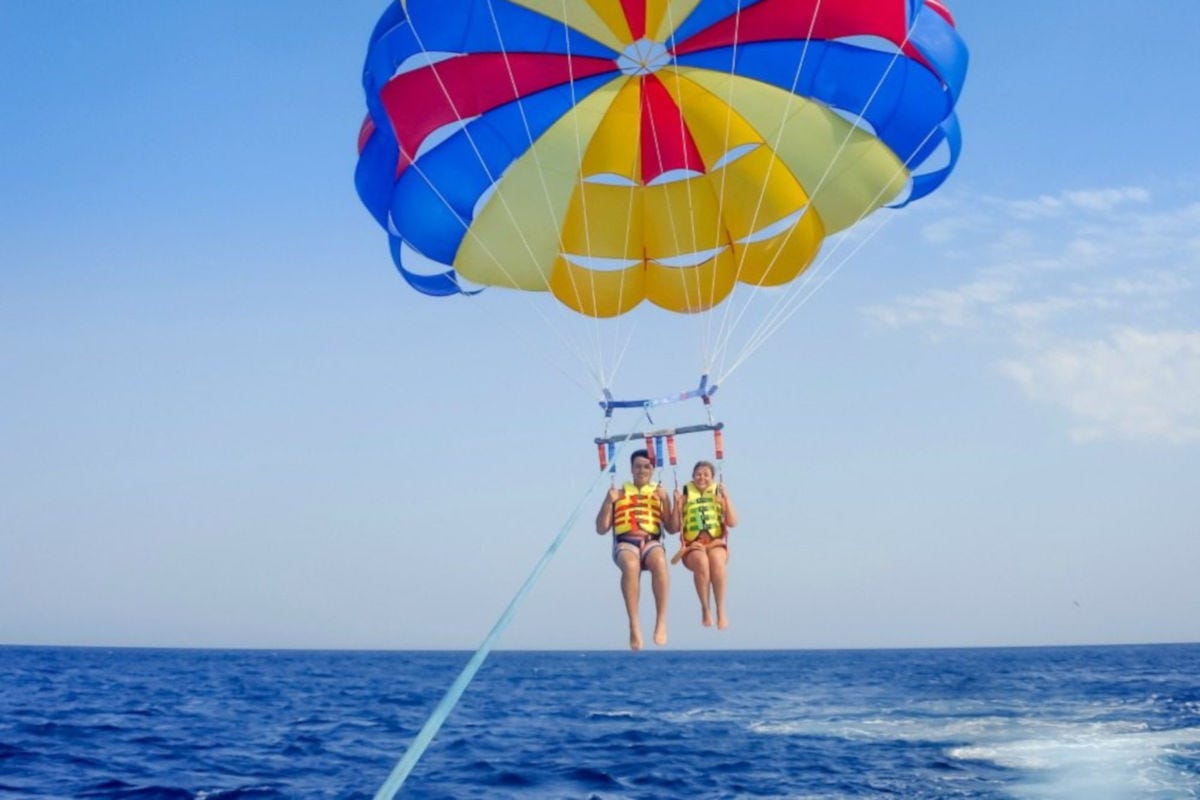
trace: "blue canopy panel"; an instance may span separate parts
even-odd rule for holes
[[[838,42],[810,41],[805,48],[795,41],[773,41],[744,44],[734,47],[715,48],[679,57],[678,64],[716,70],[758,80],[815,100],[853,115],[860,115],[873,129],[875,134],[906,163],[917,163],[936,147],[929,135],[952,110],[952,102],[938,79],[924,67],[906,58]]]
[[[388,217],[399,154],[399,146],[384,116],[384,127],[377,125],[371,116],[372,130],[361,149],[355,171],[355,187],[362,202],[381,227],[388,229]]]
[[[906,205],[931,193],[945,181],[953,170],[960,156],[962,145],[961,133],[956,114],[953,113],[939,125],[938,139],[943,141],[948,149],[948,163],[926,173],[914,174],[911,179],[911,187],[907,196],[900,202],[893,205],[898,208]]]
[[[615,60],[618,54],[587,36],[556,21],[504,0],[409,0],[407,20],[398,4],[392,7],[376,28],[368,48],[363,79],[368,98],[375,96],[408,58],[426,52],[467,53],[480,52],[533,52],[595,57]]]
[[[479,293],[483,289],[464,290],[458,282],[456,274],[453,270],[434,274],[419,273],[407,267],[402,254],[403,240],[389,233],[389,245],[394,265],[408,284],[413,288],[426,295],[443,297],[458,294],[470,295]]]
[[[964,85],[969,59],[969,55],[965,43],[954,26],[938,13],[923,5],[914,20],[909,33],[909,41],[928,61],[936,74],[944,83],[952,105],[956,103]]]
[[[400,176],[391,192],[390,217],[394,234],[425,257],[444,264],[452,263],[474,215],[476,204],[511,164],[527,151],[531,144],[579,101],[612,80],[611,72],[578,81],[573,88],[567,83],[503,105],[482,115],[419,157]]]
[[[379,93],[406,60],[424,53],[527,52],[599,57],[615,61],[618,54],[582,33],[507,0],[410,0],[406,8],[398,1],[388,6],[372,32],[362,77],[372,129],[362,145],[355,175],[356,191],[376,221],[388,231],[393,260],[405,280],[420,292],[440,296],[464,292],[452,270],[431,276],[405,268],[400,255],[403,243],[437,260],[452,261],[438,256],[457,249],[477,198],[492,182],[488,175],[498,176],[530,143],[516,102],[489,112],[427,154],[444,153],[430,160],[422,159],[418,170],[410,166],[396,182],[399,148]],[[569,89],[550,90],[520,100],[534,139],[576,102],[610,77],[578,81],[573,99]],[[429,177],[451,204],[449,209],[419,174],[429,168]],[[452,247],[430,247],[450,231]],[[476,157],[470,141],[485,155],[483,165]],[[390,225],[399,218],[408,237]],[[393,208],[404,209],[393,216]]]

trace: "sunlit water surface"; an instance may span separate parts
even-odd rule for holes
[[[883,651],[650,652],[502,652],[492,654],[408,780],[402,798],[663,798],[724,797],[817,798],[1005,798],[1053,800],[1200,798],[1200,644],[1123,647]],[[0,647],[0,798],[369,798],[373,794],[471,654],[455,652],[303,652]]]

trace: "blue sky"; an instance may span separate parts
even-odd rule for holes
[[[503,292],[441,301],[413,294],[392,269],[384,238],[353,193],[356,133],[364,110],[358,78],[367,37],[384,3],[0,2],[0,377],[0,643],[184,646],[466,648],[476,646],[578,502],[583,515],[500,643],[504,647],[623,647],[625,638],[616,571],[589,522],[600,499],[591,440],[603,426],[578,362],[558,333],[590,347],[594,329]],[[673,571],[671,648],[969,646],[1198,640],[1200,474],[1200,162],[1195,149],[1198,4],[1166,2],[1143,14],[1126,3],[1003,4],[964,0],[951,5],[973,57],[960,112],[966,145],[958,170],[938,193],[900,212],[882,212],[846,238],[801,307],[721,387],[715,410],[728,427],[725,477],[743,512],[731,560],[730,631],[701,629],[688,573]],[[635,337],[614,388],[663,394],[694,384],[697,322],[635,313],[619,335]],[[679,442],[684,463],[710,455],[707,442]],[[655,421],[691,422],[700,412],[678,406]]]

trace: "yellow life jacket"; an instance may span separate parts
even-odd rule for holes
[[[723,504],[717,495],[715,483],[703,492],[690,481],[685,485],[685,500],[683,510],[683,535],[685,540],[690,542],[696,540],[701,532],[707,532],[711,538],[718,539],[724,535],[723,514]]]
[[[617,535],[638,531],[654,536],[659,535],[662,518],[662,505],[657,493],[658,483],[649,483],[639,488],[631,483],[624,483],[624,495],[614,503],[614,531]]]

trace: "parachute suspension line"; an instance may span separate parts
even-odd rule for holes
[[[604,386],[611,385],[617,374],[623,361],[629,345],[632,341],[635,327],[634,323],[623,320],[624,315],[618,314],[614,320],[615,332],[613,341],[620,341],[623,329],[628,328],[628,334],[624,345],[616,354],[613,361],[611,371],[605,376],[607,381]],[[628,195],[626,222],[622,254],[628,254],[630,241],[632,233],[635,202],[635,191],[631,190]],[[617,309],[623,308],[627,273],[623,268],[620,272],[621,277],[618,283],[618,296]]]
[[[684,95],[681,89],[681,78],[677,67],[673,66],[669,70],[673,78],[675,89],[675,97],[680,120],[679,125],[680,152],[686,155],[690,151],[688,147],[688,127],[684,110]],[[683,181],[687,196],[687,218],[691,235],[690,241],[692,248],[699,248],[695,212],[695,200],[693,194],[693,180],[691,176],[684,176]],[[690,314],[702,310],[702,297],[699,274],[696,274],[695,289],[695,303],[686,277],[681,283],[686,311]],[[673,21],[672,4],[667,3],[667,13]],[[701,164],[701,174],[707,169]],[[678,236],[676,252],[680,252],[678,245]],[[674,223],[674,212],[670,213]],[[655,138],[657,148],[657,135]],[[660,166],[662,161],[660,154]]]
[[[780,296],[752,333],[729,369],[722,369],[721,374],[726,377],[754,352],[839,271],[842,266],[854,255],[886,224],[886,220],[851,251],[850,255],[837,264],[830,274],[817,281],[817,277],[846,241],[845,237],[840,238],[831,251],[823,254],[811,272]],[[898,61],[901,53],[911,37],[913,26],[905,29],[904,37],[857,114],[854,127],[848,129],[834,157],[827,165],[810,199],[815,198],[823,188],[833,166],[837,162],[853,134],[854,129],[860,126],[864,116]],[[938,128],[935,124],[905,159],[892,177],[898,177]],[[851,228],[861,222],[882,199],[890,180],[859,213]],[[794,232],[793,228],[786,233],[785,244]],[[771,261],[772,266],[782,248]]]
[[[585,354],[578,349],[578,343],[559,335],[559,341],[570,350],[574,350],[576,356],[594,383],[589,387],[579,380],[577,376],[552,359],[547,352],[539,352],[542,360],[593,400],[598,396],[598,387],[603,385],[601,376],[594,365],[589,362]],[[537,344],[521,326],[514,325],[502,315],[491,313],[492,319],[498,321],[513,338],[524,342],[523,352],[536,352],[540,349]],[[552,324],[551,331],[556,334],[560,333]]]
[[[556,338],[566,346],[584,366],[585,370],[590,374],[599,386],[606,385],[600,376],[599,366],[593,363],[584,352],[559,329],[543,309],[523,292],[525,303],[544,321]],[[488,246],[486,242],[473,233],[466,221],[462,219],[452,205],[414,159],[409,168],[414,170],[425,182],[430,189],[463,227],[483,251],[504,274],[511,279],[511,276],[500,260]]]
[[[725,337],[717,348],[721,355],[722,365],[718,372],[723,375],[728,375],[730,370],[726,370],[724,367],[733,333],[738,327],[759,292],[761,285],[756,284],[745,299],[733,323],[727,328]],[[832,170],[833,165],[837,162],[853,134],[854,128],[849,128],[834,155],[829,161],[821,177],[809,195],[808,209],[811,210],[813,201],[819,194]],[[792,90],[789,94],[788,103],[789,109],[794,91],[799,79],[807,52],[807,47],[812,31],[815,26],[820,3],[818,3],[813,16],[808,37],[793,82]],[[857,122],[861,122],[862,116],[871,103],[896,61],[898,52],[892,59],[857,116]],[[793,225],[784,236],[783,245],[778,249],[768,264],[767,270],[774,266],[796,229]],[[766,316],[770,317],[782,302],[786,302],[786,297],[792,289],[788,289],[777,300]],[[776,144],[782,137],[782,126],[776,139]],[[759,199],[760,205],[765,193],[765,184]],[[806,284],[808,280],[801,280],[796,285]],[[858,219],[862,219],[866,212],[862,212]],[[756,331],[762,328],[761,320]]]
[[[833,168],[843,153],[853,134],[854,130],[862,120],[865,111],[869,108],[898,59],[903,43],[907,42],[909,34],[906,30],[905,39],[892,58],[857,115],[855,126],[848,129],[832,159],[827,163],[824,172],[809,195],[809,209],[811,209],[813,200],[820,194]],[[728,329],[725,337],[717,348],[721,355],[722,367],[718,372],[723,375],[728,375],[731,370],[723,369],[732,335],[749,309],[761,286],[756,284],[744,302],[732,325]],[[809,35],[793,80],[792,90],[789,94],[788,106],[790,110],[791,101],[802,70],[807,53],[807,47],[819,13],[820,2],[814,9],[814,15],[810,23]],[[778,298],[766,317],[774,315],[781,304],[787,302],[787,298],[792,290],[788,289]],[[785,247],[781,246],[768,264],[768,270],[775,264]],[[784,246],[788,243],[797,228],[791,227],[784,236]],[[782,124],[775,143],[782,138],[783,129]],[[868,213],[864,210],[857,219],[861,220]],[[760,205],[765,193],[765,182],[764,190],[760,195],[759,201]],[[809,280],[804,280],[795,285],[799,286],[807,284]],[[756,332],[764,327],[764,322],[760,322]],[[759,216],[757,209],[755,219]],[[820,263],[826,263],[823,258]]]
[[[734,283],[724,307],[719,314],[720,321],[714,332],[714,324],[717,314],[708,315],[705,339],[705,348],[701,368],[704,373],[712,374],[721,350],[729,317],[731,307],[734,302],[733,291],[736,287],[740,277],[745,256],[743,247],[737,246],[730,234],[729,239],[735,260]],[[735,73],[740,40],[741,0],[738,0],[738,6],[735,14],[734,33],[731,58],[731,78],[728,83],[728,89],[725,101],[726,117],[723,145],[723,153],[729,153],[733,111],[734,83],[732,77]],[[723,221],[728,170],[723,168],[718,199],[718,212],[719,216]],[[713,279],[714,293],[716,282],[716,272],[714,269]],[[766,191],[766,180],[762,192]],[[755,226],[752,220],[751,229]]]
[[[786,122],[791,111],[795,94],[809,51],[809,46],[820,14],[821,0],[817,0],[814,6],[808,29],[789,91],[781,113],[779,126],[771,146],[772,153],[777,151],[786,129]],[[724,309],[716,343],[710,363],[706,365],[706,371],[711,371],[718,357],[724,364],[724,355],[734,331],[762,285],[756,283],[742,305],[741,311],[731,318],[734,303],[731,301]],[[768,164],[749,227],[751,231],[756,230],[776,160],[772,159]],[[739,255],[735,273],[735,283],[740,280],[744,265],[744,248]],[[733,94],[732,85],[734,76],[731,74],[730,98]],[[768,268],[774,264],[773,260]]]
[[[699,272],[695,271],[694,280],[689,281],[686,273],[680,282],[686,313],[693,314],[703,310],[703,292]],[[679,133],[682,154],[689,152],[686,118],[684,107],[685,97],[682,87],[682,80],[678,66],[672,66],[669,70],[672,76],[675,90],[674,96],[680,118]],[[686,215],[691,235],[690,241],[693,249],[702,248],[697,231],[692,177],[684,177],[688,206]],[[668,214],[671,220],[673,238],[676,252],[682,253],[675,211],[668,192],[665,196],[667,202]],[[668,3],[666,7],[668,28],[671,32],[669,44],[672,51],[676,44],[675,33],[674,3]],[[654,115],[648,115],[652,129],[652,136],[661,166],[662,154],[657,132],[654,128]],[[697,343],[701,354],[700,363],[704,361],[703,354],[707,348],[707,342],[700,339]],[[712,243],[714,250],[718,245],[722,227],[718,223],[716,227],[718,240]],[[702,172],[707,172],[707,166],[701,165]],[[716,271],[713,269],[713,282],[714,287]]]
[[[813,275],[798,292],[789,294],[783,306],[773,313],[773,318],[764,321],[748,340],[730,366],[724,371],[723,376],[727,377],[743,364],[750,356],[760,348],[830,280],[890,221],[890,217],[878,223],[876,227],[856,244],[850,252],[825,274]],[[823,257],[821,263],[813,273],[820,272],[829,261],[837,254],[836,246],[827,256]]]
[[[881,220],[869,233],[854,245],[853,249],[834,266],[816,285],[809,289],[808,282],[787,297],[787,307],[772,320],[769,327],[764,323],[743,349],[742,353],[731,368],[723,374],[729,374],[756,350],[805,304],[827,282],[887,225],[892,221],[895,215],[889,215]],[[822,261],[821,267],[835,256],[847,240],[843,237]],[[926,135],[914,152],[918,152],[937,130],[935,125]],[[906,166],[912,155],[902,166]],[[865,216],[860,214],[859,221]]]
[[[678,461],[674,434],[666,434],[666,443],[669,462],[672,468],[674,484],[674,489],[678,491],[679,485],[677,465]]]
[[[724,380],[788,321],[796,313],[846,264],[887,225],[894,219],[895,215],[887,215],[869,233],[854,245],[850,252],[813,286],[808,286],[816,280],[815,276],[793,291],[789,291],[784,299],[783,307],[770,319],[763,322],[747,342],[731,367],[723,372],[720,381]],[[838,252],[847,240],[843,236],[827,255],[823,256],[815,272],[820,272],[824,267]],[[937,130],[935,125],[913,151],[918,153]],[[863,212],[852,227],[856,226],[867,215]],[[913,156],[911,155],[901,166],[905,168]],[[881,194],[877,194],[873,202],[880,199]]]
[[[664,197],[666,201],[667,215],[670,220],[670,226],[675,252],[679,253],[682,251],[675,211],[669,193],[664,191]],[[659,166],[663,165],[663,157],[654,114],[643,112],[643,120],[649,119],[650,131],[650,137],[653,142]],[[644,110],[646,105],[645,80],[644,78],[642,84],[643,89],[641,99],[643,111]],[[649,186],[643,183],[641,186],[644,193],[649,190]],[[642,171],[644,177],[646,164],[642,163]],[[643,218],[646,219],[645,211],[643,205]],[[645,137],[645,131],[642,131],[642,136]]]
[[[602,390],[611,385],[620,369],[629,346],[633,339],[635,325],[623,319],[624,315],[618,313],[614,319],[615,330],[613,340],[620,341],[624,330],[628,328],[625,344],[615,354],[611,370],[606,376],[606,381]],[[630,178],[634,183],[627,195],[626,222],[622,250],[622,256],[630,254],[630,240],[632,235],[634,212],[638,190],[635,177]],[[622,268],[619,273],[617,307],[618,311],[624,307],[627,272],[627,268]],[[632,174],[634,165],[630,164],[630,170]]]
[[[579,115],[573,111],[572,115],[577,161],[580,167],[576,174],[577,188],[583,220],[583,230],[585,255],[590,258],[594,253],[591,237],[589,206],[582,169],[585,153],[585,149],[581,134]],[[573,110],[578,108],[577,81],[574,72],[574,62],[572,54],[568,5],[567,0],[562,0],[561,9],[568,75],[568,82]],[[600,366],[601,381],[597,389],[601,390],[610,383],[611,378],[605,355],[604,339],[599,320],[593,317],[590,322],[593,339],[593,348]],[[578,307],[584,307],[583,300],[574,270],[567,269],[567,273]],[[595,272],[588,270],[589,295],[594,299],[596,295]],[[560,256],[565,259],[566,249],[560,238]]]
[[[687,153],[687,127],[684,115],[683,103],[684,99],[680,89],[680,76],[677,68],[672,67],[670,71],[674,77],[678,111],[680,119],[679,130],[681,153]],[[694,211],[695,205],[692,189],[692,179],[683,176],[682,181],[686,190],[687,204],[685,216],[691,236],[692,248],[698,246]],[[683,249],[680,237],[680,228],[671,195],[664,189],[664,196],[670,221],[675,253],[682,254]],[[700,286],[696,285],[696,300],[694,301],[686,277],[680,284],[683,291],[684,309],[686,313],[691,314],[699,310]],[[646,115],[650,122],[651,134],[660,168],[664,164],[659,136],[655,122],[656,116],[652,113]]]
[[[577,172],[577,187],[581,212],[585,254],[589,259],[595,254],[591,239],[590,214],[582,166],[584,162],[585,149],[581,134],[579,114],[572,113],[577,159],[580,168]],[[597,389],[601,391],[611,383],[614,369],[609,366],[605,353],[605,341],[599,320],[593,317],[591,324],[594,338],[593,344],[599,366],[600,382]],[[564,44],[567,58],[568,80],[573,109],[578,107],[577,85],[571,48],[568,0],[561,0],[561,16],[564,28]],[[573,269],[567,271],[578,306],[584,307]],[[595,272],[589,269],[588,278],[592,298],[596,297]],[[560,255],[565,258],[565,247],[560,246]]]
[[[634,199],[635,193],[641,193],[643,200],[642,214],[645,218],[644,204],[648,187],[645,183],[639,182],[629,194],[629,200],[625,238],[625,252],[628,253],[634,211],[636,204]],[[667,206],[667,215],[670,220],[672,238],[676,252],[681,252],[680,232],[669,193],[665,195]],[[642,113],[641,118],[649,121],[650,128],[649,135],[654,145],[659,164],[663,165],[663,156],[654,114],[650,113]],[[623,269],[618,284],[618,308],[623,306],[626,279],[628,272]],[[609,378],[614,379],[633,335],[630,329],[629,337],[620,354],[620,359],[615,363]],[[644,110],[646,101],[645,79],[642,79],[639,101]],[[685,287],[684,295],[686,307],[689,312],[694,310],[691,299]],[[682,123],[682,108],[680,107],[681,120],[680,131],[681,140],[685,141],[686,132]],[[689,212],[688,216],[692,227],[693,241],[695,238],[695,222]],[[616,323],[619,337],[623,323],[619,314]],[[691,188],[688,184],[689,206],[691,202]],[[643,264],[648,258],[643,248]],[[642,131],[642,137],[646,136],[648,132]]]
[[[598,485],[604,473],[600,472],[594,477],[558,532],[482,642],[412,741],[385,781],[374,796],[374,800],[393,800],[409,775],[449,715],[499,639],[514,617],[519,607],[575,525],[586,502]]]
[[[705,330],[701,361],[702,372],[707,374],[711,371],[716,351],[713,328],[714,314],[706,314],[705,319]],[[725,104],[725,123],[723,135],[722,158],[729,152],[733,110],[733,93],[734,82],[730,79]],[[725,199],[729,169],[722,168],[721,173],[716,211],[718,239],[727,232],[722,222],[724,218]],[[734,16],[734,26],[730,73],[736,75],[742,6],[742,0],[737,0]],[[717,270],[713,269],[710,283],[710,297],[716,296]],[[668,6],[668,14],[672,16],[671,29],[675,30],[671,6]],[[732,250],[734,244],[730,236],[729,246]],[[720,245],[719,240],[713,247]]]
[[[438,199],[497,268],[512,282],[517,283],[502,261],[471,228],[421,167],[415,154],[403,153],[410,158],[410,168],[414,169]],[[602,365],[590,359],[551,319],[527,293],[521,293],[526,303],[543,321],[560,341],[576,356],[599,387],[607,385],[602,376]],[[429,67],[456,120],[461,123],[465,120],[454,101],[439,72],[436,63],[431,63]],[[517,229],[526,252],[540,275],[546,277],[533,252],[528,240],[520,233],[521,227],[517,224],[511,209],[501,196],[501,203],[509,218]],[[464,126],[463,133],[488,177],[495,181],[468,130]],[[429,53],[415,27],[408,19],[408,24],[414,39],[424,55]]]
[[[735,365],[725,370],[724,361],[729,343],[729,337],[721,343],[722,367],[718,372],[725,378],[743,361],[748,353],[758,349],[762,342],[778,329],[777,321],[787,320],[804,301],[790,311],[784,312],[780,310],[789,304],[815,280],[817,275],[845,240],[840,239],[831,253],[822,255],[817,264],[805,278],[783,292],[757,326],[735,360]],[[823,173],[809,197],[810,205],[823,189],[835,165],[845,150],[854,132],[861,124],[865,113],[871,106],[899,59],[903,48],[909,40],[912,30],[910,26],[869,95],[857,113],[854,125],[848,129],[833,157],[828,162]],[[882,198],[887,184],[859,214],[854,224],[865,218]],[[743,305],[737,319],[739,323],[761,286],[756,285]],[[784,249],[781,245],[768,264],[768,270],[772,267]],[[828,277],[818,283],[806,297],[810,297],[827,282]],[[797,228],[793,227],[785,234],[784,247]],[[903,163],[904,167],[920,149],[918,145]],[[936,130],[936,125],[921,142],[922,146]],[[800,74],[799,66],[792,86],[794,90]],[[766,337],[762,337],[763,330],[770,330]],[[731,338],[733,326],[729,331]],[[901,174],[898,170],[894,176]]]
[[[543,278],[547,277],[537,261],[536,256],[515,215],[502,194],[498,196],[502,207],[505,211],[534,267],[539,271]],[[457,121],[462,124],[466,119],[459,110],[438,69],[438,63],[429,63],[429,68]],[[471,135],[468,126],[463,126],[462,131],[481,168],[493,186],[498,179],[492,173],[477,144]],[[429,53],[415,25],[411,25],[411,19],[409,25],[415,40],[424,55]]]
[[[487,0],[488,9],[516,103],[530,147],[530,152],[537,167],[536,172],[545,202],[548,216],[553,217],[553,207],[540,156],[534,140],[523,100],[521,96],[500,25],[496,15],[493,0]],[[564,15],[564,38],[567,51],[567,65],[572,98],[572,108],[576,107],[575,81],[570,50],[570,36]],[[600,385],[604,386],[602,340],[600,334],[598,321],[592,327],[594,348],[600,369]],[[555,227],[559,252],[564,254],[565,248],[560,225]],[[568,272],[577,303],[581,303],[580,293],[573,274]],[[550,276],[542,269],[540,262],[534,256],[534,264],[548,285]],[[578,122],[576,122],[576,135],[577,149],[579,145]],[[582,162],[582,152],[579,151],[579,161]],[[594,284],[591,290],[594,297]]]
[[[603,361],[599,346],[594,341],[591,356],[551,318],[528,294],[522,293],[525,301],[537,314],[554,334],[557,339],[572,352],[595,382],[596,388],[606,385],[603,367]],[[502,193],[499,198],[501,206],[515,229],[532,265],[548,284],[549,277],[539,262],[512,209]],[[523,104],[517,94],[513,72],[499,30],[496,30],[503,56],[521,115],[532,147],[533,142]],[[446,100],[458,121],[463,122],[464,118],[439,73],[436,64],[431,64],[430,68]],[[463,132],[483,170],[494,185],[497,179],[491,173],[469,131],[464,127]],[[473,235],[474,240],[482,246],[499,269],[511,282],[516,283],[503,263],[483,243],[479,237]],[[459,217],[444,197],[438,191],[439,198],[456,216],[467,231],[471,230],[468,223]],[[423,52],[428,52],[414,26],[413,35]],[[548,198],[544,175],[538,170],[539,179]],[[424,174],[420,174],[432,188],[432,184]],[[574,84],[572,80],[572,97],[574,102]],[[492,17],[495,23],[494,10]]]
[[[624,343],[620,348],[616,356],[611,374],[613,378],[618,371],[634,339],[634,334],[636,331],[636,326],[631,323],[627,332]],[[621,332],[618,328],[618,339]],[[605,382],[604,386],[611,385]]]

